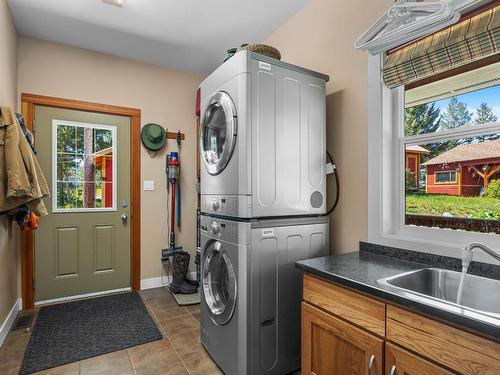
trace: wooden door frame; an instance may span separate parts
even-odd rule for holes
[[[131,155],[131,172],[130,176],[131,182],[131,222],[130,243],[131,267],[130,272],[131,288],[134,292],[140,290],[140,213],[140,184],[141,154],[140,149],[141,113],[140,109],[125,107],[68,99],[25,93],[21,93],[21,110],[27,126],[34,134],[36,139],[36,127],[33,131],[33,123],[35,106],[45,106],[72,110],[76,110],[129,117],[131,122],[131,143],[130,147]],[[23,231],[22,235],[21,250],[21,275],[22,301],[23,309],[30,309],[34,307],[35,253],[34,231]]]

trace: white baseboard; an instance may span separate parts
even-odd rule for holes
[[[143,290],[161,287],[163,286],[167,286],[172,280],[171,276],[169,275],[167,276],[144,279],[141,280],[141,290]],[[187,274],[187,278],[191,280],[195,280],[196,278],[196,271]]]
[[[2,346],[6,338],[14,323],[18,313],[20,309],[21,301],[21,299],[18,299],[14,305],[0,328],[0,347]]]

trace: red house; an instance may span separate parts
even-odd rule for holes
[[[111,147],[102,150],[93,154],[95,168],[100,169],[102,178],[100,182],[100,195],[98,191],[96,196],[100,196],[102,204],[101,208],[102,207],[108,208],[113,206],[113,152],[112,154],[113,149]]]
[[[405,166],[408,174],[408,182],[410,189],[415,191],[419,190],[420,181],[419,174],[421,162],[421,155],[425,155],[430,154],[428,150],[418,145],[408,145],[405,150],[406,158]]]
[[[461,145],[449,150],[438,156],[421,164],[426,167],[426,193],[431,194],[461,195],[468,196],[478,196],[483,188],[485,189],[491,180],[500,178],[500,138],[499,140],[489,141],[481,143]]]

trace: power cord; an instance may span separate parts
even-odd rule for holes
[[[333,205],[323,216],[327,216],[333,212],[337,206],[340,198],[340,185],[339,178],[336,166],[333,160],[333,159],[328,151],[326,151],[329,161],[332,166],[332,172],[335,178],[336,188],[336,195],[335,200]]]

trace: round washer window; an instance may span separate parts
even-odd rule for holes
[[[217,241],[210,244],[207,248],[203,264],[203,288],[205,301],[209,309],[212,320],[219,325],[224,325],[229,321],[234,311],[236,303],[236,277],[231,263],[227,254],[221,247],[221,243]]]

